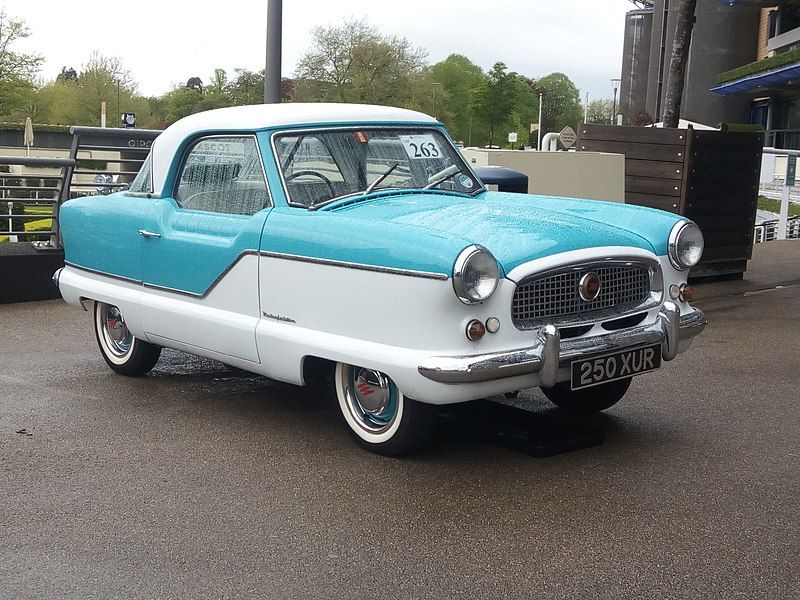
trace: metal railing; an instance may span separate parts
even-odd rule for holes
[[[5,237],[12,241],[36,241],[57,246],[58,228],[57,209],[63,195],[66,172],[75,166],[75,160],[70,158],[48,158],[0,156],[0,188],[0,237]],[[22,167],[15,171],[12,167]]]
[[[772,220],[756,225],[754,229],[754,237],[755,243],[776,239],[781,240],[796,237],[794,226],[796,219],[789,215],[793,190],[795,185],[789,186],[784,185],[779,192],[780,201],[779,218],[775,222],[773,238]],[[783,157],[800,156],[800,150],[784,149],[778,149],[770,147],[763,147],[763,156],[769,155]],[[773,188],[774,180],[765,186],[763,182],[760,186],[760,193],[764,193],[769,197],[774,197],[778,189],[768,190],[764,188]],[[762,179],[764,175],[763,171],[766,163],[762,163]]]
[[[156,130],[121,129],[73,126],[70,130],[73,136],[68,158],[52,158],[0,156],[0,241],[33,241],[39,249],[51,249],[60,247],[58,223],[58,209],[62,203],[72,198],[89,195],[103,195],[124,189],[132,182],[148,154],[153,141],[162,131]]]
[[[762,222],[754,227],[754,243],[760,243],[777,240],[779,228],[779,219]],[[800,215],[787,219],[787,232],[786,239],[800,239]]]

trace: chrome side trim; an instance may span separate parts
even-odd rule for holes
[[[281,253],[252,250],[245,250],[238,255],[234,261],[223,270],[204,292],[199,293],[182,290],[116,275],[66,262],[69,266],[89,272],[143,285],[145,287],[200,299],[205,298],[236,265],[240,260],[249,255],[258,255],[273,258],[367,271],[443,281],[447,281],[449,277],[445,274],[370,265]]]
[[[151,192],[138,192],[124,191],[120,193],[124,196],[133,197],[138,197],[152,199],[161,199],[162,197],[161,195],[155,194]]]
[[[204,292],[200,293],[192,292],[146,282],[143,283],[144,287],[178,294],[200,299],[206,298],[220,282],[245,256],[252,255],[259,255],[258,251],[254,250],[245,250],[238,255],[235,260],[224,269],[215,279]]]
[[[65,260],[65,265],[76,269],[95,274],[101,275],[115,279],[132,283],[138,284],[142,284],[141,280],[113,274],[103,271],[82,266]]]
[[[330,259],[326,259],[267,251],[260,251],[259,255],[267,257],[338,267],[382,273],[446,281],[450,278],[446,274],[413,270],[355,263]]]
[[[418,366],[418,372],[430,380],[446,384],[468,384],[539,373],[541,387],[551,387],[558,383],[558,370],[567,366],[575,359],[626,349],[655,344],[662,345],[662,358],[666,361],[672,360],[677,351],[679,341],[698,334],[705,325],[705,317],[699,309],[680,317],[679,309],[674,303],[665,302],[656,321],[652,323],[588,338],[561,340],[558,330],[554,325],[546,325],[539,331],[537,342],[534,346],[517,350],[465,356],[431,357]]]

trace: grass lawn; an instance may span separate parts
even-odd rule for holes
[[[781,200],[775,200],[762,196],[758,196],[758,209],[764,210],[775,213],[780,213]],[[789,217],[800,216],[800,205],[790,203],[789,208]]]

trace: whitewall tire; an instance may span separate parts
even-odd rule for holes
[[[95,302],[94,309],[94,327],[97,341],[103,357],[110,368],[120,374],[131,376],[138,376],[143,375],[150,371],[158,361],[162,348],[134,337],[128,329],[123,316],[118,307],[105,303]]]
[[[376,453],[391,456],[407,454],[423,448],[430,441],[435,427],[436,415],[433,407],[407,398],[387,375],[377,371],[338,362],[336,366],[334,386],[340,411],[351,435],[363,448]]]

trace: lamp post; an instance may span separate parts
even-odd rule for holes
[[[120,79],[118,78],[116,79],[117,93],[117,113],[119,119],[121,116],[120,89]]]
[[[436,94],[437,86],[440,86],[439,82],[433,82],[431,83],[432,91],[432,98],[433,104],[432,117],[437,118],[436,114],[437,110],[436,101]]]
[[[611,79],[611,82],[613,90],[612,116],[612,124],[617,124],[617,95],[621,79]]]
[[[541,151],[542,129],[543,106],[544,90],[540,88],[539,95],[538,127],[537,136],[537,151]]]
[[[281,87],[281,62],[282,40],[282,0],[268,0],[267,19],[265,76],[264,91],[264,103],[280,103],[282,98]]]
[[[585,125],[588,121],[589,101],[589,92],[587,91],[585,96],[584,113],[584,123]]]

